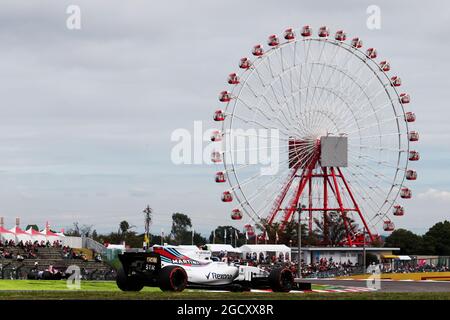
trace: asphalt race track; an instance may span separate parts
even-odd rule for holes
[[[377,290],[380,292],[450,292],[450,281],[401,281],[381,280],[381,290]],[[335,280],[315,279],[311,279],[310,282],[314,284],[327,285],[345,286],[354,287],[366,287],[366,280]],[[302,282],[308,282],[306,279]]]

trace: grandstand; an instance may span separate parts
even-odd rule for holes
[[[91,249],[69,249],[74,255],[67,255],[62,247],[36,247],[35,257],[31,258],[27,257],[28,253],[27,249],[16,246],[5,246],[0,244],[0,279],[27,279],[33,270],[42,272],[51,269],[56,270],[64,274],[69,266],[79,266],[82,279],[91,280],[108,280],[114,278],[114,270],[102,260],[93,258],[94,254]],[[9,254],[6,257],[4,254],[5,252]],[[22,256],[23,260],[18,258]]]
[[[109,280],[115,277],[114,270],[103,259],[107,249],[102,245],[89,238],[75,237],[66,237],[62,232],[58,233],[51,231],[47,222],[45,229],[40,231],[30,228],[25,231],[20,228],[20,220],[16,218],[16,224],[14,228],[8,230],[3,227],[3,218],[0,217],[0,279],[16,279],[41,278],[45,271],[47,278],[49,274],[56,275],[60,278],[68,275],[67,270],[70,265],[72,270],[78,266],[82,279],[91,280]]]

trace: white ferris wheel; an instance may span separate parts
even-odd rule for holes
[[[263,222],[271,224],[278,223],[282,230],[300,208],[312,231],[314,218],[320,218],[326,231],[328,214],[336,211],[346,224],[346,245],[359,245],[363,241],[375,241],[378,224],[386,231],[394,230],[393,216],[404,216],[405,210],[398,200],[411,198],[410,182],[418,177],[416,171],[409,167],[411,161],[420,160],[413,143],[419,140],[419,133],[410,128],[416,117],[409,107],[410,95],[399,90],[402,84],[400,77],[392,72],[390,61],[379,59],[377,49],[369,47],[364,48],[362,40],[356,37],[347,40],[347,34],[340,29],[331,36],[328,27],[322,26],[314,32],[310,25],[297,29],[288,28],[281,36],[273,35],[268,37],[267,46],[255,45],[252,51],[253,59],[243,57],[239,63],[240,71],[228,74],[228,87],[219,94],[222,107],[214,112],[214,120],[222,124],[221,129],[214,132],[211,139],[221,145],[212,154],[212,161],[224,165],[216,174],[215,181],[227,185],[222,194],[222,202],[232,203],[231,218],[239,221],[245,215],[250,220],[246,225],[247,231],[254,232],[253,225]],[[277,174],[264,174],[262,169],[268,165],[251,159],[257,155],[277,153],[279,167]],[[247,143],[237,151],[236,142],[240,134],[253,143]],[[271,145],[269,134],[277,130],[279,143]],[[334,163],[326,160],[343,151],[340,162]],[[324,151],[331,141],[342,146]],[[360,233],[363,227],[368,236],[364,240]]]

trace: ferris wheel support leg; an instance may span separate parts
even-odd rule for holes
[[[353,203],[355,209],[358,213],[359,216],[361,220],[364,225],[366,231],[369,236],[371,242],[375,241],[374,240],[373,234],[371,232],[359,208],[347,182],[345,178],[340,169],[341,168],[337,168],[338,172],[351,199]]]
[[[307,182],[311,180],[312,174],[312,169],[308,167],[302,173],[302,175],[296,192],[291,202],[290,201],[290,206],[287,211],[280,226],[280,230],[283,231],[287,223],[296,210],[298,206],[298,204],[300,197],[304,190]]]
[[[328,245],[329,240],[328,229],[328,186],[327,179],[328,181],[327,172],[327,168],[322,166],[322,170],[324,174],[323,189],[324,187],[323,193],[324,191],[323,205],[324,209],[323,214],[323,221],[324,239],[324,243]]]
[[[284,231],[286,225],[289,221],[291,217],[298,207],[300,197],[303,192],[307,182],[311,180],[313,175],[313,170],[318,162],[321,153],[316,150],[311,160],[309,161],[307,166],[302,171],[299,184],[296,192],[291,202],[289,207],[286,212],[280,225],[280,231]]]
[[[313,232],[312,211],[312,179],[310,178],[308,182],[308,199],[309,205],[308,203],[309,217],[309,222],[308,220],[309,226],[308,224],[309,230],[309,236],[311,237]]]
[[[292,170],[292,174],[289,177],[289,179],[283,188],[282,192],[280,194],[275,201],[275,203],[267,221],[267,222],[270,226],[274,221],[276,217],[276,216],[281,209],[280,207],[286,196],[292,184],[294,179],[297,174],[298,168]]]
[[[350,232],[347,217],[344,208],[337,180],[334,168],[332,166],[330,169],[333,180],[333,184],[334,182],[336,196],[340,210],[342,218],[343,218],[345,228],[347,236],[347,240],[350,247],[353,245],[352,239],[350,235]]]

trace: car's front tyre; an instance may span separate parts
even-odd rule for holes
[[[272,270],[271,269],[268,280],[272,291],[277,292],[287,292],[291,291],[294,286],[294,276],[292,272],[287,268],[277,268]]]

